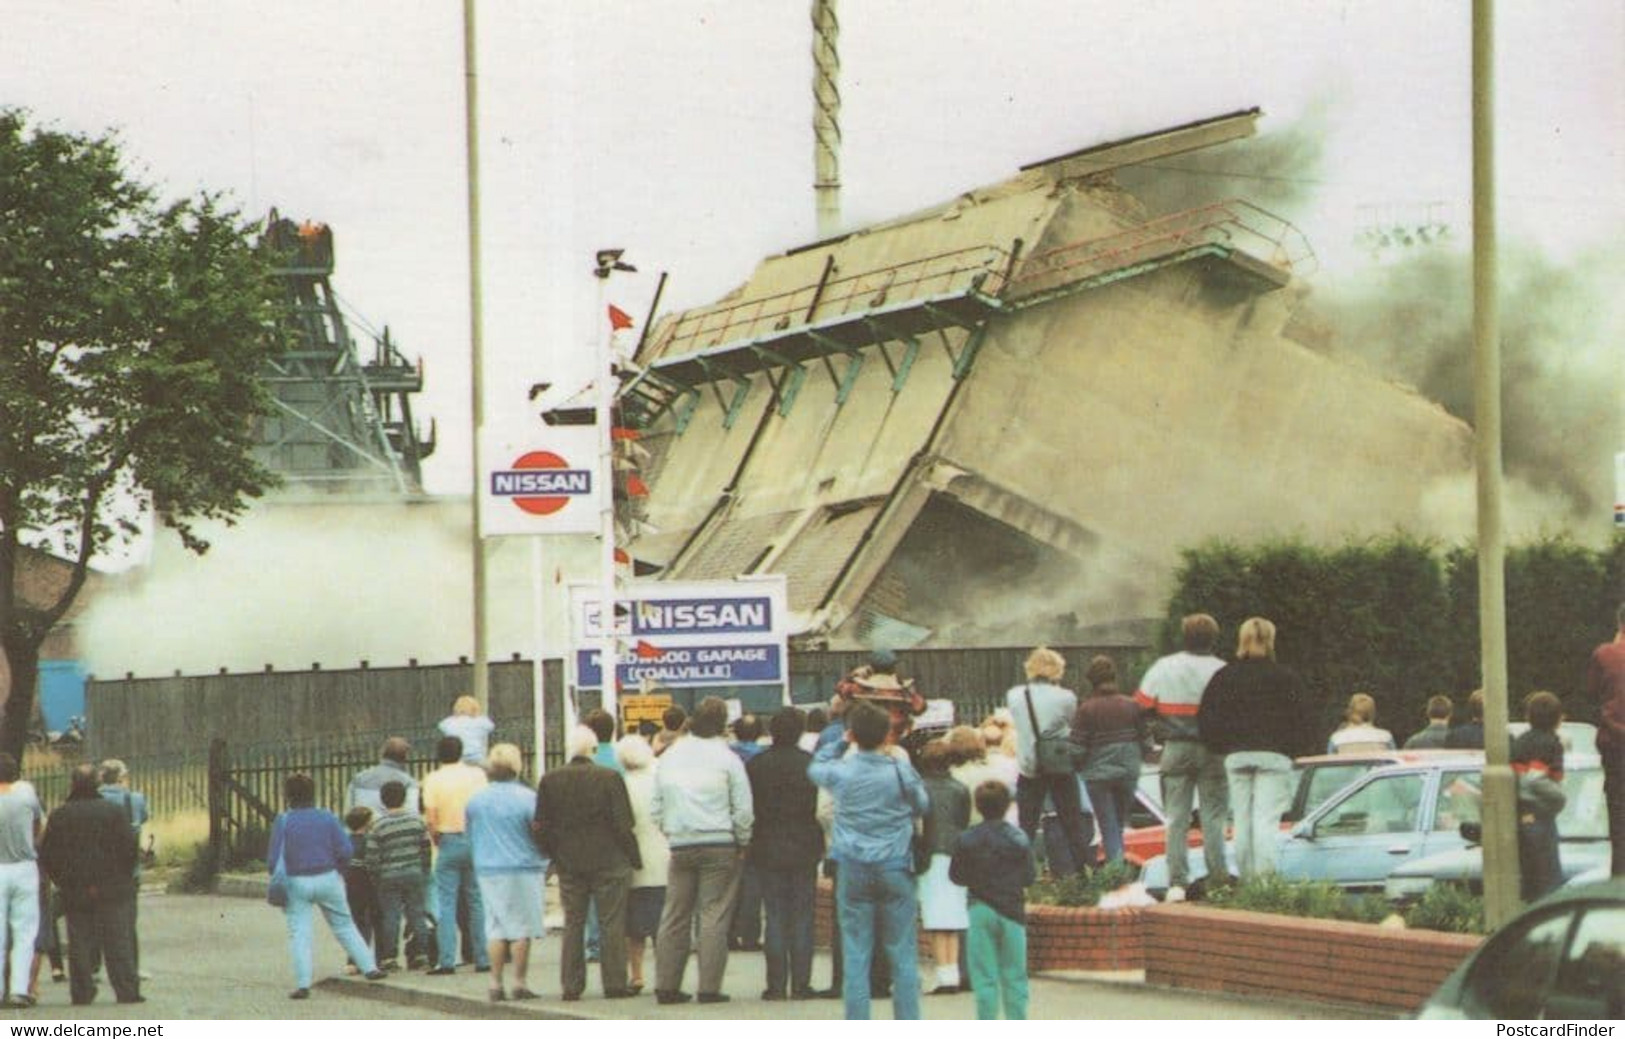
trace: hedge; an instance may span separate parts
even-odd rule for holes
[[[1324,734],[1337,727],[1350,693],[1371,692],[1379,704],[1378,722],[1402,741],[1425,724],[1425,703],[1433,694],[1448,693],[1459,705],[1480,683],[1476,552],[1398,535],[1330,548],[1286,540],[1253,545],[1214,541],[1184,552],[1159,639],[1164,653],[1178,648],[1180,619],[1193,611],[1210,613],[1221,623],[1221,655],[1233,654],[1235,629],[1247,616],[1265,616],[1276,623],[1278,659],[1298,671]],[[1506,564],[1509,690],[1514,718],[1520,716],[1519,703],[1531,690],[1548,689],[1563,697],[1569,718],[1594,722],[1595,707],[1583,701],[1584,666],[1594,646],[1613,637],[1615,608],[1625,599],[1625,534],[1603,549],[1587,548],[1561,537],[1509,549]]]

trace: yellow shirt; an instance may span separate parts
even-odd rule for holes
[[[466,805],[473,794],[488,785],[487,773],[481,768],[464,762],[442,766],[427,776],[421,785],[427,824],[434,834],[454,833],[459,834],[466,832]]]

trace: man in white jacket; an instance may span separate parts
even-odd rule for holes
[[[681,990],[696,913],[699,921],[698,1002],[723,1003],[730,998],[720,991],[728,957],[729,926],[739,892],[742,868],[754,821],[751,790],[744,765],[723,737],[727,724],[727,707],[723,700],[711,696],[699,704],[689,722],[689,736],[675,742],[661,755],[651,810],[671,848],[666,899],[656,943],[656,994],[659,1004],[685,1003],[693,997]]]

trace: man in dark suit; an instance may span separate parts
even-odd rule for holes
[[[72,773],[69,799],[50,814],[39,854],[44,867],[61,894],[67,922],[71,1000],[76,1006],[93,1002],[97,989],[92,979],[97,962],[103,962],[119,1004],[142,1003],[135,959],[135,871],[138,844],[123,808],[101,797],[96,767],[80,764]]]
[[[605,997],[613,999],[631,995],[627,980],[625,916],[632,871],[641,866],[629,798],[621,774],[592,760],[599,741],[591,730],[578,726],[567,740],[568,764],[545,775],[539,785],[533,826],[538,846],[556,868],[566,921],[561,966],[561,984],[565,1000],[579,1000],[587,985],[584,939],[589,903],[596,902],[601,927],[600,968]]]
[[[816,870],[824,849],[823,833],[816,816],[818,789],[806,775],[812,756],[797,746],[806,724],[803,714],[795,707],[784,707],[770,719],[771,748],[750,760],[746,766],[751,785],[755,822],[748,857],[760,880],[766,923],[767,986],[762,998],[773,1001],[793,998],[812,999],[811,973]]]

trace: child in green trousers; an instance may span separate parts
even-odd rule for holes
[[[1001,1000],[1005,1020],[1026,1020],[1028,997],[1025,888],[1037,880],[1030,844],[1022,832],[1004,820],[1011,800],[1009,789],[997,780],[988,780],[974,790],[974,801],[983,822],[960,835],[955,844],[950,866],[950,879],[969,890],[968,966],[979,1020],[999,1019]]]

